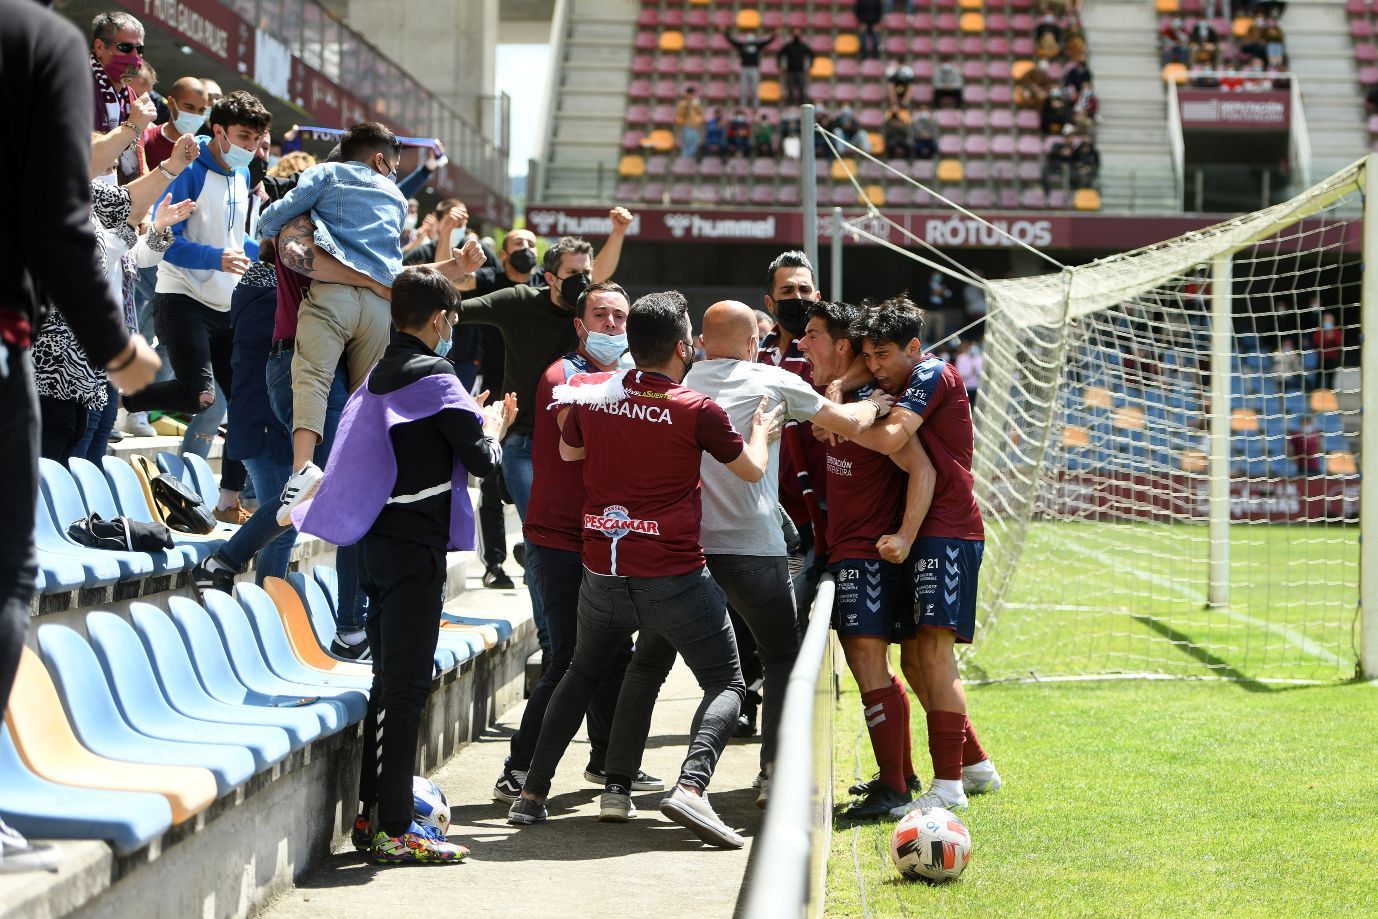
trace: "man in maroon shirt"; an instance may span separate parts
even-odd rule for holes
[[[745,689],[723,600],[708,574],[699,540],[701,456],[705,451],[746,481],[760,481],[769,466],[768,440],[781,415],[757,410],[745,444],[722,409],[706,397],[678,384],[694,361],[694,347],[684,297],[674,291],[643,296],[632,308],[627,319],[628,344],[637,369],[623,372],[577,376],[553,391],[555,400],[572,406],[563,429],[560,450],[565,461],[583,460],[583,577],[578,608],[578,634],[573,661],[551,699],[522,794],[508,813],[511,824],[544,822],[551,777],[592,698],[632,633],[641,630],[636,652],[624,678],[622,693],[656,693],[675,652],[682,656],[704,691],[677,786],[662,800],[660,811],[711,845],[740,849],[743,839],[716,816],[705,795],[717,761],[734,728]],[[623,715],[636,706],[618,706],[611,733],[604,809],[631,816],[630,788],[635,766],[615,760],[620,735],[644,736],[644,728]]]
[[[865,362],[877,385],[897,398],[891,412],[884,420],[854,439],[858,444],[892,456],[916,436],[936,471],[931,501],[913,546],[894,546],[909,558],[913,571],[913,608],[918,627],[916,651],[923,680],[916,688],[926,712],[934,781],[926,793],[891,812],[895,815],[937,807],[958,811],[967,807],[967,794],[997,790],[1001,781],[978,740],[969,717],[955,653],[955,642],[969,643],[974,636],[977,581],[984,545],[983,521],[974,495],[971,465],[974,444],[970,407],[963,383],[954,366],[921,350],[922,314],[905,296],[891,299],[864,313],[857,327]]]
[[[852,792],[866,796],[842,812],[846,820],[874,820],[909,802],[918,782],[911,760],[910,708],[906,688],[889,667],[889,645],[899,643],[906,676],[921,694],[925,688],[917,660],[917,626],[913,612],[912,573],[904,563],[910,546],[915,540],[932,494],[934,469],[917,440],[911,436],[892,457],[869,449],[851,440],[826,439],[827,487],[832,499],[827,528],[828,569],[836,578],[833,624],[858,687],[879,772],[877,779],[854,787]],[[809,358],[816,383],[826,385],[842,378],[860,353],[862,340],[854,329],[862,311],[846,303],[814,303],[799,347]],[[872,388],[864,385],[851,399],[867,398]]]
[[[184,134],[195,134],[204,123],[209,109],[204,87],[200,80],[192,77],[182,77],[175,82],[166,98],[169,114],[168,120],[162,124],[150,125],[143,133],[144,154],[149,170],[154,169],[170,156],[176,140]]]
[[[561,431],[572,407],[554,403],[553,390],[577,375],[614,371],[627,348],[626,323],[630,303],[626,293],[618,284],[606,281],[591,284],[579,298],[573,323],[579,342],[578,348],[550,364],[537,384],[532,456],[534,478],[522,534],[531,547],[525,557],[525,571],[540,596],[550,640],[549,664],[528,700],[518,732],[511,738],[510,753],[494,789],[495,799],[512,802],[520,795],[550,699],[573,658],[577,628],[578,595],[582,572],[583,516],[583,462],[565,462],[560,455]],[[584,777],[602,787],[606,781],[605,758],[614,710],[633,645],[628,637],[587,707],[591,756]],[[632,780],[632,791],[663,791],[663,781],[639,772]]]

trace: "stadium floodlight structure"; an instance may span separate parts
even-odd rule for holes
[[[1378,475],[1359,476],[1360,464],[1378,470],[1378,425],[1361,425],[1362,409],[1378,410],[1378,274],[1363,271],[1378,255],[1378,157],[1361,160],[1284,203],[1144,248],[1077,266],[1065,265],[832,133],[819,130],[856,190],[862,214],[844,223],[848,232],[985,291],[984,374],[974,412],[977,490],[987,529],[977,641],[963,662],[970,679],[1161,676],[1310,681],[1378,676],[1378,515],[1359,515],[1359,506],[1378,507]],[[873,205],[856,177],[855,159],[866,159],[1050,265],[1049,273],[1002,280],[983,280]],[[1360,369],[1330,371],[1316,342],[1321,307],[1339,320],[1348,365],[1361,349]],[[1319,442],[1319,455],[1300,461],[1288,447]],[[815,183],[816,170],[806,169],[800,182]]]

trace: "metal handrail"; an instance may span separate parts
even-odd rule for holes
[[[1174,174],[1177,200],[1179,206],[1185,207],[1184,195],[1185,191],[1185,144],[1182,127],[1176,81],[1168,80],[1168,139]]]
[[[1306,119],[1299,80],[1293,79],[1291,83],[1291,124],[1290,128],[1291,156],[1299,178],[1301,188],[1309,188],[1312,183],[1312,147],[1308,124]]]
[[[825,871],[832,827],[832,722],[834,686],[830,631],[835,590],[835,579],[829,574],[820,580],[804,639],[789,678],[779,728],[777,752],[766,817],[752,854],[752,871],[747,880],[746,919],[797,919],[823,916]]]

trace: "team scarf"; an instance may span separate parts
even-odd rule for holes
[[[619,403],[626,398],[624,378],[629,371],[619,369],[605,372],[594,372],[591,362],[583,361],[588,368],[568,377],[567,382],[553,387],[551,407],[558,405],[609,405]]]
[[[126,87],[117,87],[111,83],[108,73],[92,51],[89,58],[95,88],[94,103],[94,123],[96,130],[103,134],[115,129],[130,117],[133,99],[132,92]],[[119,163],[122,183],[147,172],[141,137],[136,137],[130,147],[120,152]],[[117,106],[118,116],[114,124],[109,121],[109,108],[112,104]]]

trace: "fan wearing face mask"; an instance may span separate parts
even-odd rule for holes
[[[126,12],[108,12],[97,15],[92,23],[89,60],[94,88],[94,130],[121,147],[116,170],[121,185],[143,174],[151,167],[145,164],[142,136],[152,118],[142,122],[137,116],[138,103],[148,101],[147,96],[137,97],[130,85],[136,78],[143,63],[144,29],[140,21]]]
[[[822,508],[826,500],[823,490],[826,482],[826,451],[821,443],[791,421],[783,430],[780,463],[780,503],[800,533],[803,556],[791,559],[797,610],[809,610],[818,578],[814,558],[824,554],[815,550],[815,537],[821,538],[825,530]],[[783,252],[770,264],[764,302],[766,309],[776,320],[776,328],[762,339],[757,360],[796,374],[812,386],[812,367],[797,343],[806,326],[809,308],[821,299],[813,267],[806,254],[798,250]]]
[[[591,283],[608,280],[616,267],[624,234],[634,219],[624,208],[614,208],[611,214],[613,233],[596,259],[592,244],[577,237],[562,237],[545,252],[540,270],[545,286],[514,281],[532,257],[521,253],[528,250],[535,256],[534,235],[510,234],[504,245],[504,272],[488,282],[510,284],[483,296],[463,300],[459,324],[489,326],[500,332],[503,343],[503,372],[501,378],[485,376],[483,387],[495,393],[517,393],[519,412],[505,440],[502,467],[503,481],[524,522],[532,487],[532,456],[537,386],[545,370],[561,356],[575,349],[579,341],[574,321],[580,296]],[[541,649],[548,658],[550,647],[540,597],[527,577]],[[462,289],[474,287],[475,279],[463,279],[455,285]],[[485,544],[493,545],[489,532],[485,530]],[[531,545],[523,544],[525,556],[530,557]]]
[[[148,169],[153,170],[170,156],[176,140],[181,136],[187,134],[195,135],[205,121],[210,108],[203,83],[195,77],[182,77],[174,83],[166,98],[169,117],[163,124],[150,126],[144,131],[142,140]]]

